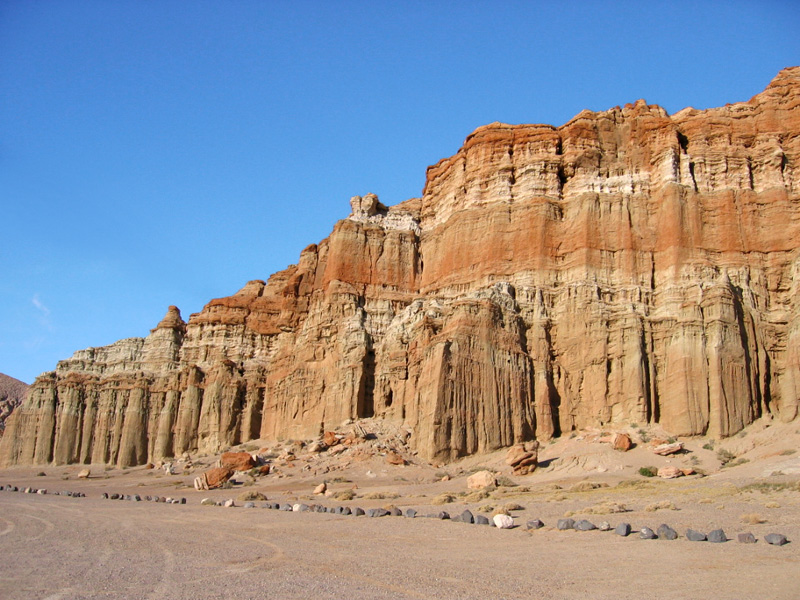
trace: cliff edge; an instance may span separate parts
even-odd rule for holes
[[[80,351],[35,381],[26,401],[10,418],[0,446],[0,465],[82,462],[134,465],[188,452],[211,452],[255,438],[309,438],[350,418],[377,417],[403,425],[412,433],[409,442],[425,459],[442,461],[590,426],[654,422],[676,435],[730,436],[763,415],[789,422],[797,417],[800,375],[800,66],[782,70],[764,91],[748,101],[702,111],[687,108],[673,115],[642,100],[601,112],[583,111],[563,126],[490,124],[474,131],[456,154],[428,168],[422,196],[387,208],[372,194],[352,198],[350,216],[336,223],[329,237],[304,249],[297,264],[212,302],[185,322],[174,306],[148,336]]]

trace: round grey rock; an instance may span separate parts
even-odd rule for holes
[[[678,535],[676,531],[672,528],[665,524],[663,524],[658,527],[657,532],[658,539],[673,540],[677,539]]]
[[[352,514],[355,516],[363,516],[365,515],[365,511],[361,508],[357,507],[354,510],[353,508]]]
[[[581,531],[589,531],[597,529],[596,525],[585,519],[581,519],[574,523],[574,529]]]
[[[728,541],[725,532],[721,529],[717,529],[710,532],[707,536],[707,541],[714,543],[723,543]]]
[[[478,525],[489,525],[491,524],[489,520],[486,516],[482,515],[477,515],[475,518],[474,523]]]
[[[535,520],[530,520],[526,522],[526,529],[529,530],[533,530],[541,528],[544,526],[544,522],[539,519],[533,519]]]
[[[707,539],[706,535],[702,533],[692,529],[687,529],[685,536],[689,541],[695,542],[706,541]]]
[[[474,522],[474,515],[469,510],[465,510],[465,511],[460,514],[462,515],[459,515],[459,520],[464,523],[471,524],[475,523]]]
[[[411,508],[405,510],[404,516],[407,518],[415,518],[417,514],[417,511]]]
[[[770,533],[763,538],[768,543],[772,545],[782,546],[788,543],[788,539],[784,535],[776,533]]]
[[[565,519],[559,519],[557,523],[557,530],[567,530],[574,529],[575,521],[569,517]]]
[[[643,539],[657,539],[657,535],[656,534],[653,530],[647,527],[645,527],[640,530],[640,538]]]

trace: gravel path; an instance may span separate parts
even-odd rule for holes
[[[752,597],[796,599],[800,583],[800,543],[779,548],[760,542],[756,545],[693,543],[686,541],[648,541],[599,532],[498,530],[490,527],[419,518],[385,517],[377,519],[314,513],[290,513],[270,510],[158,504],[0,492],[0,599],[188,598],[363,599],[619,599],[710,597],[721,599]]]

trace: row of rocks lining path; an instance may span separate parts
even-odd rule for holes
[[[461,514],[452,516],[446,511],[420,515],[414,508],[409,508],[404,511],[396,507],[363,509],[359,507],[352,508],[345,506],[326,506],[317,504],[266,502],[260,508],[289,512],[311,512],[358,516],[373,518],[388,516],[402,516],[406,518],[427,518],[472,524],[493,526],[500,529],[511,529],[517,527],[511,516],[503,514],[494,515],[491,521],[485,515],[474,515],[470,510],[464,510]],[[120,500],[136,502],[142,501],[171,504],[187,504],[187,499],[158,496],[141,496],[137,494],[104,493],[100,498],[111,500]],[[612,531],[610,523],[603,522],[599,526],[585,519],[575,520],[569,518],[558,520],[556,529],[562,531],[572,530],[579,531]],[[713,543],[723,543],[730,540],[722,529],[713,530],[707,534],[688,528],[684,537],[691,542],[707,541]],[[667,524],[662,524],[654,531],[646,526],[639,529],[639,538],[644,539],[676,540],[679,534]],[[13,485],[0,486],[0,491],[17,492],[40,495],[48,495],[48,490],[26,487],[21,489]],[[782,546],[790,542],[783,534],[770,533],[763,538],[770,545]],[[237,507],[235,500],[215,501],[205,497],[199,504],[213,506]],[[631,524],[622,522],[613,528],[614,533],[623,537],[629,536],[633,531]],[[738,543],[756,543],[757,539],[751,532],[737,534]],[[538,519],[528,520],[524,529],[531,531],[545,527],[544,522]],[[79,498],[87,497],[83,492],[57,491],[49,495]],[[257,508],[255,502],[249,501],[243,503],[243,508]]]

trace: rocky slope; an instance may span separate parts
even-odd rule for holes
[[[233,296],[214,300],[185,323],[175,306],[148,336],[81,351],[37,379],[26,402],[12,417],[0,448],[0,464],[87,462],[132,465],[189,452],[210,452],[254,438],[309,438],[350,418],[377,417],[407,428],[410,445],[425,459],[440,461],[591,426],[654,422],[675,435],[730,436],[763,414],[787,421],[797,417],[800,377],[800,67],[782,70],[764,92],[745,102],[702,111],[687,108],[673,115],[643,101],[602,112],[583,111],[563,126],[490,124],[473,132],[456,154],[429,168],[422,197],[387,208],[373,195],[352,198],[350,217],[338,222],[328,238],[303,250],[297,263],[263,281],[251,281]]]
[[[0,373],[0,437],[4,432],[6,420],[14,409],[22,403],[29,386],[23,382],[16,379]]]

